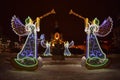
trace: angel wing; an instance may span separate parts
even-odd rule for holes
[[[69,48],[72,48],[70,47],[74,46],[74,41],[71,41],[69,45]]]
[[[107,35],[111,32],[113,26],[113,22],[111,17],[108,17],[107,19],[103,21],[103,22],[99,27],[98,32],[94,33],[98,36],[101,37],[103,37]]]
[[[46,48],[45,36],[45,34],[41,34],[40,39],[40,43],[43,48]]]
[[[23,25],[22,22],[15,16],[13,16],[11,20],[11,22],[12,28],[15,33],[20,36],[24,36],[30,34],[28,33],[30,32],[26,31],[24,23]]]
[[[40,43],[43,48],[47,48],[46,43],[43,39]]]
[[[45,34],[41,34],[40,36],[40,40],[45,40]]]

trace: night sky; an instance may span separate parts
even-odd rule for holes
[[[103,20],[109,16],[111,16],[113,19],[114,23],[114,27],[116,27],[115,25],[118,18],[119,15],[120,17],[120,4],[119,0],[22,0],[3,0],[3,2],[0,2],[0,33],[11,39],[16,40],[18,40],[18,36],[12,31],[11,24],[11,19],[13,15],[15,15],[20,18],[20,19],[24,24],[25,17],[26,19],[29,15],[33,20],[42,15],[52,10],[53,9],[55,9],[56,13],[55,15],[51,15],[42,19],[41,22],[41,32],[38,33],[38,36],[43,33],[45,34],[47,39],[50,39],[51,34],[54,32],[55,28],[55,24],[57,21],[60,30],[63,36],[63,39],[66,40],[70,41],[73,40],[75,41],[75,44],[82,44],[85,39],[86,39],[86,35],[84,31],[84,21],[76,16],[70,15],[69,14],[70,9],[72,9],[77,13],[85,17],[87,17],[91,20],[96,17],[100,20],[101,24]],[[106,38],[110,37],[110,35],[109,34]]]

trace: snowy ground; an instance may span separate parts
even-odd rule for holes
[[[113,61],[111,61],[111,65],[107,68],[106,69],[102,69],[90,70],[86,69],[86,67],[82,67],[80,63],[81,58],[80,57],[76,58],[66,58],[66,60],[62,62],[62,63],[62,64],[59,64],[59,62],[61,63],[59,60],[58,62],[57,60],[57,65],[55,61],[51,60],[51,58],[43,58],[43,65],[40,69],[40,66],[37,70],[33,71],[19,71],[14,68],[9,62],[9,60],[10,54],[9,57],[7,52],[6,54],[2,55],[0,53],[0,80],[120,80],[120,63],[119,58],[120,60],[120,53],[119,55],[117,54],[112,54],[107,56]]]

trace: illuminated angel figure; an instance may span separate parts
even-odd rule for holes
[[[85,31],[87,34],[87,65],[91,66],[92,67],[100,67],[105,65],[108,61],[108,58],[107,60],[106,55],[102,50],[100,46],[96,36],[103,37],[110,33],[112,28],[113,22],[111,18],[109,17],[105,20],[104,21],[100,26],[99,24],[99,20],[96,18],[94,19],[92,23],[88,23],[88,26],[85,27]]]
[[[41,46],[44,48],[46,48],[45,52],[42,54],[45,56],[52,56],[52,54],[50,52],[51,43],[47,41],[45,41],[45,37],[43,33],[40,37],[41,42]]]
[[[71,14],[72,14],[78,17],[83,19],[85,22],[85,31],[87,34],[87,49],[86,53],[87,51],[86,56],[87,60],[86,62],[88,66],[96,68],[106,66],[104,65],[108,62],[108,58],[107,60],[106,55],[102,50],[100,46],[96,36],[103,37],[104,37],[110,33],[113,25],[113,22],[111,18],[109,17],[105,20],[104,21],[101,25],[99,25],[99,21],[96,17],[92,22],[87,19],[89,18],[85,18],[77,14],[71,10],[70,13]]]
[[[16,67],[17,65],[17,68],[28,70],[32,70],[36,69],[38,65],[37,48],[37,30],[39,33],[40,29],[39,24],[40,23],[40,19],[42,19],[44,17],[49,16],[47,15],[55,13],[53,9],[51,12],[49,12],[46,14],[40,17],[37,17],[35,22],[33,21],[32,20],[29,16],[25,21],[26,24],[25,25],[23,24],[22,23],[19,19],[15,16],[12,17],[11,23],[13,30],[17,35],[22,36],[27,36],[27,38],[24,45],[23,46],[22,50],[18,53],[17,58],[12,61],[15,65]]]
[[[38,24],[36,21],[35,24],[33,22],[31,18],[29,17],[25,20],[26,24],[25,25],[21,23],[21,21],[15,16],[13,16],[11,22],[13,30],[17,35],[22,36],[28,35],[28,36],[22,49],[18,54],[17,57],[17,59],[15,59],[15,62],[19,65],[23,67],[33,67],[37,65],[38,65],[37,56],[37,44],[36,46],[37,40],[37,32],[35,31],[39,31],[39,27],[36,25]],[[39,20],[37,21],[39,22]]]
[[[73,45],[74,47],[74,41],[71,41],[70,44],[67,40],[67,42],[64,42],[64,49],[65,47],[64,51],[64,55],[67,56],[71,56],[71,52],[69,51],[69,47],[70,49]]]

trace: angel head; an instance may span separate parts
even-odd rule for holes
[[[35,25],[34,25],[32,20],[29,16],[27,19],[26,17],[25,23],[25,27],[26,31],[29,31],[30,32],[35,30]]]
[[[96,17],[89,26],[91,32],[98,32],[99,26],[99,21]]]
[[[34,23],[32,19],[28,16],[28,18],[26,18],[25,23],[26,32],[27,31],[40,31],[39,26],[39,20],[41,19],[37,18],[36,17],[36,22]]]
[[[92,32],[97,32],[99,28],[99,20],[96,18],[91,22],[88,21],[88,18],[86,18],[85,24],[86,22],[85,27],[85,32],[89,33],[87,32],[92,33],[90,32],[94,33]]]
[[[67,47],[69,46],[69,42],[67,40],[65,43],[64,41],[64,46]]]

